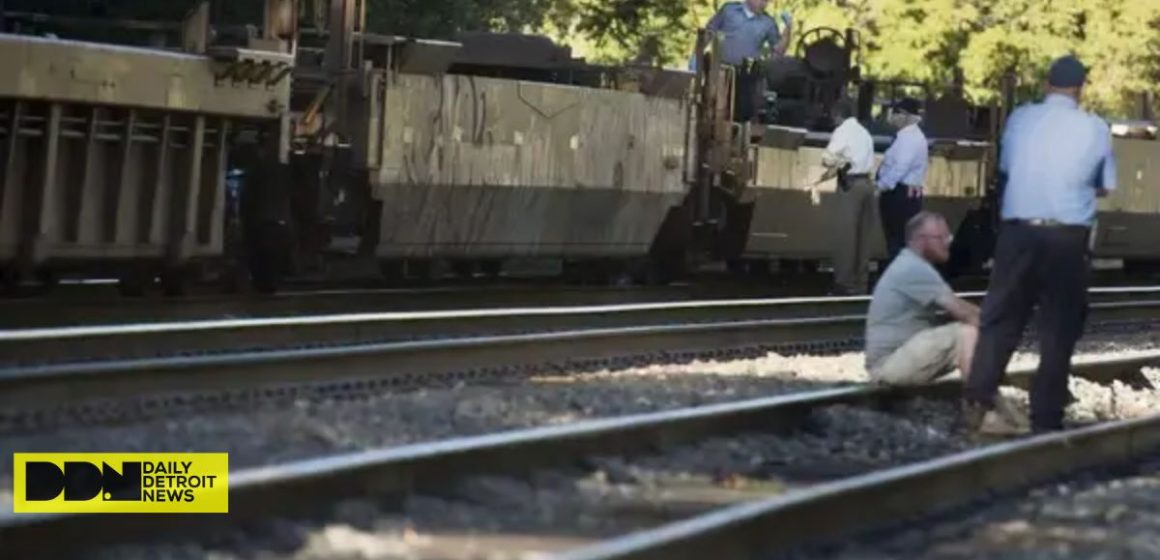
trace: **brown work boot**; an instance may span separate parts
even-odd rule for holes
[[[972,441],[985,442],[1021,436],[1029,432],[1029,427],[1018,421],[1018,416],[1011,413],[1011,408],[1009,404],[1000,404],[1003,400],[997,399],[997,408],[992,410],[976,403],[964,403],[962,417],[964,430]]]
[[[1021,410],[1011,399],[999,395],[996,397],[994,410],[1002,419],[1002,420],[1017,430],[1021,433],[1027,433],[1031,431],[1031,426],[1027,414]]]

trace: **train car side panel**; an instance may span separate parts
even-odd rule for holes
[[[129,261],[145,261],[165,267],[181,267],[193,259],[223,256],[225,180],[229,150],[235,130],[277,130],[289,93],[289,81],[273,77],[279,67],[286,69],[287,55],[234,50],[225,58],[25,36],[0,35],[0,184],[0,266],[27,271],[44,267],[98,269]],[[269,57],[265,66],[253,64],[262,57]],[[263,67],[263,72],[233,75]]]
[[[1113,138],[1117,168],[1117,188],[1107,198],[1100,201],[1094,248],[1095,255],[1102,258],[1130,258],[1151,260],[1156,258],[1156,241],[1160,236],[1160,223],[1156,218],[1160,211],[1160,144],[1157,140],[1128,138]]]
[[[749,189],[754,201],[754,213],[744,256],[751,258],[789,257],[793,258],[824,259],[831,254],[834,241],[836,179],[818,182],[823,175],[822,148],[805,146],[796,149],[763,147],[756,148],[757,168],[754,183]],[[946,215],[953,231],[966,213],[977,206],[982,191],[985,166],[982,150],[958,151],[933,149],[927,176],[925,208]],[[875,204],[873,223],[871,228],[873,239],[871,246],[873,258],[885,258],[885,244]],[[875,157],[877,167],[882,157],[880,152]]]
[[[382,165],[371,178],[375,196],[384,205],[378,256],[385,257],[629,256],[646,254],[668,210],[682,201],[688,189],[683,180],[686,107],[682,101],[615,91],[457,75],[425,76],[402,74],[387,87]]]

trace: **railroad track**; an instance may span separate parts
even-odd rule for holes
[[[0,391],[0,426],[33,426],[66,417],[78,422],[130,419],[190,408],[248,406],[256,400],[364,394],[385,389],[510,378],[554,368],[574,372],[635,363],[752,356],[769,351],[811,353],[858,349],[862,335],[866,298],[804,299],[660,303],[574,308],[487,309],[470,311],[378,314],[28,330],[0,332]],[[1155,319],[1160,300],[1147,299],[1155,290],[1094,289],[1098,302],[1092,305],[1092,330],[1137,329]],[[12,363],[13,356],[40,363]]]
[[[760,558],[963,505],[982,496],[1034,484],[1084,468],[1132,460],[1160,450],[1160,416],[1080,426],[1068,432],[985,446],[953,436],[952,412],[960,390],[956,380],[902,390],[862,385],[786,396],[427,443],[232,472],[230,478],[230,514],[223,516],[58,515],[20,516],[0,511],[0,544],[17,557],[53,557],[125,543],[152,543],[167,557],[195,557],[217,547],[263,550],[262,522],[301,523],[318,531],[335,523],[371,527],[401,511],[407,514],[426,496],[465,502],[477,512],[478,541],[505,552],[531,549],[555,553],[568,560],[648,558]],[[525,496],[496,480],[572,480],[556,487],[577,489],[596,472],[630,478],[639,470],[614,466],[665,465],[665,456],[700,457],[712,448],[737,449],[723,440],[753,447],[771,467],[691,485],[686,479],[661,481],[662,491],[644,500],[625,500],[622,493],[581,509],[608,522],[590,527],[565,524],[523,528],[524,538],[488,530],[497,517],[517,517]],[[827,473],[818,465],[852,460],[843,444],[856,443],[824,418],[844,414],[894,431],[894,424],[910,426],[903,435],[918,442],[899,456],[855,462],[854,467]],[[1140,369],[1160,365],[1160,351],[1127,358],[1082,362],[1073,368],[1076,375],[1100,382],[1140,379]],[[464,543],[454,535],[468,528],[451,525],[447,534],[409,549],[413,557],[457,558]],[[803,455],[812,448],[822,463],[798,465],[797,476],[784,476],[784,449],[761,438],[797,443]],[[1008,376],[1013,385],[1026,386],[1030,371],[1017,371]],[[745,454],[743,460],[721,459],[740,471],[754,464]],[[372,508],[352,519],[350,502]],[[175,542],[170,549],[155,541]],[[114,558],[126,551],[111,548]]]
[[[568,285],[527,278],[514,278],[486,284],[456,283],[417,287],[345,287],[303,286],[270,295],[255,294],[233,295],[202,293],[179,297],[126,298],[93,290],[66,290],[46,296],[18,298],[0,298],[0,328],[37,328],[67,324],[96,325],[156,321],[190,321],[252,317],[285,317],[362,312],[369,310],[412,311],[448,310],[483,307],[582,306],[728,298],[777,298],[807,296],[818,291],[819,281],[808,277],[761,281],[708,275],[665,286],[626,286]]]
[[[625,287],[546,286],[534,283],[511,283],[497,286],[443,286],[439,287],[378,289],[374,288],[312,289],[291,290],[272,295],[227,296],[203,294],[177,298],[99,298],[87,293],[20,299],[0,299],[0,326],[10,329],[48,327],[64,324],[83,325],[98,325],[156,321],[194,321],[248,317],[292,317],[302,315],[338,314],[373,309],[400,311],[459,309],[470,307],[521,307],[547,305],[593,305],[719,297],[739,287],[678,285],[645,288]],[[739,288],[755,297],[772,296],[771,289]]]

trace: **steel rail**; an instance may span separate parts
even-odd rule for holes
[[[820,297],[766,300],[725,300],[627,304],[574,307],[525,307],[409,312],[368,313],[266,318],[27,329],[0,331],[0,363],[30,363],[88,359],[150,357],[176,353],[233,351],[258,348],[273,349],[325,344],[356,344],[424,338],[461,337],[539,331],[655,325],[711,320],[752,320],[850,314],[864,312],[865,302],[858,300],[827,300]]]
[[[387,382],[407,383],[421,377],[447,375],[469,379],[475,373],[497,369],[585,360],[596,360],[673,351],[710,352],[768,344],[820,344],[824,340],[843,345],[864,319],[860,316],[835,317],[576,330],[556,332],[409,341],[375,344],[131,360],[100,361],[0,369],[0,411],[14,412],[51,403],[59,406],[131,396],[137,398],[156,393],[188,393],[244,390],[271,386]]]
[[[1064,432],[1037,436],[827,483],[763,500],[725,508],[702,515],[549,557],[558,560],[669,560],[718,558],[766,560],[804,545],[824,543],[870,531],[900,526],[907,521],[950,511],[997,494],[1046,483],[1058,476],[1097,467],[1125,464],[1155,456],[1160,450],[1160,414],[1143,418],[1107,423]]]
[[[0,511],[0,548],[19,554],[58,555],[100,546],[223,529],[253,520],[316,511],[320,504],[369,495],[401,499],[409,494],[445,488],[449,480],[465,476],[491,474],[524,475],[539,469],[570,465],[589,455],[636,454],[660,445],[678,445],[712,437],[755,431],[793,430],[816,408],[839,404],[883,408],[909,398],[954,399],[961,391],[960,381],[952,379],[929,385],[905,388],[860,385],[740,402],[580,422],[569,425],[502,432],[294,462],[289,464],[241,470],[230,474],[230,513],[222,516],[98,515],[19,515]],[[1102,382],[1121,379],[1160,363],[1160,351],[1132,357],[1076,364],[1075,374]],[[637,534],[578,553],[595,555],[631,550],[651,550]],[[1018,386],[1028,383],[1031,370],[1012,371],[1007,379]],[[646,535],[659,542],[663,537],[671,538],[673,529],[664,527]],[[728,510],[737,516],[765,511],[742,506]],[[687,527],[675,534],[685,536],[696,534]],[[881,500],[859,510],[871,511]],[[1039,466],[1033,465],[1026,470],[1033,474]],[[834,488],[831,483],[817,488]],[[713,542],[722,537],[714,532]]]
[[[336,387],[372,384],[407,385],[438,379],[464,380],[546,364],[593,363],[619,358],[673,353],[675,348],[685,355],[723,355],[730,350],[765,347],[816,350],[854,349],[861,339],[865,318],[861,314],[824,317],[756,320],[567,330],[522,334],[452,338],[184,356],[78,362],[0,368],[0,410],[10,415],[51,405],[65,407],[87,403],[153,395],[233,392],[275,387],[319,384]],[[1160,301],[1093,303],[1093,321],[1112,321],[1156,316]]]
[[[293,290],[267,295],[226,296],[216,295],[189,295],[179,298],[123,298],[95,299],[91,296],[64,293],[40,298],[0,298],[0,324],[7,328],[36,328],[72,323],[95,325],[149,321],[193,321],[241,316],[255,317],[337,313],[369,309],[411,310],[454,309],[472,306],[507,307],[545,305],[591,305],[620,302],[665,300],[697,297],[705,300],[722,291],[716,288],[679,285],[660,288],[549,286],[531,283],[495,286],[453,286],[418,288],[338,288]]]
[[[458,337],[550,331],[699,322],[782,319],[865,313],[868,297],[840,298],[735,299],[560,307],[525,307],[405,312],[370,313],[150,323],[0,330],[0,367],[108,359],[154,358],[158,356],[252,350],[300,348],[304,346],[365,344],[439,337]],[[1096,288],[1090,294],[1101,303],[1108,304],[1159,296],[1160,288]],[[1136,301],[1144,307],[1160,305],[1160,301]],[[977,299],[983,294],[972,292],[961,295]]]

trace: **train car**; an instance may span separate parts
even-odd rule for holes
[[[587,269],[602,263],[644,260],[669,208],[680,204],[688,192],[686,175],[688,106],[680,83],[667,90],[651,88],[652,80],[604,87],[516,79],[444,71],[436,65],[388,68],[390,53],[370,64],[376,69],[366,101],[366,149],[359,154],[378,215],[374,254],[389,275],[436,260],[452,261],[462,268],[494,266],[513,258],[561,259]],[[470,43],[429,45],[407,42],[396,55],[420,57],[423,50],[447,50],[452,64],[465,64],[463,54],[479,52]],[[567,62],[556,67],[579,66],[578,70],[593,70]],[[484,67],[486,61],[475,60],[473,66]]]
[[[728,123],[729,78],[705,78],[701,83],[724,92],[706,94],[725,101],[703,116],[732,129],[721,137],[730,161],[718,163],[712,172],[723,179],[702,178],[701,185],[712,184],[723,201],[715,219],[722,223],[715,249],[719,257],[731,262],[735,269],[765,272],[776,261],[782,270],[803,267],[814,270],[832,254],[836,179],[823,180],[825,170],[820,161],[834,125],[828,116],[833,103],[842,98],[851,99],[859,108],[858,118],[874,132],[877,162],[892,140],[894,131],[871,115],[873,108],[893,100],[876,96],[876,91],[897,90],[898,84],[863,78],[855,62],[858,41],[856,32],[819,28],[801,35],[795,55],[779,57],[766,63],[765,102],[756,123]],[[953,91],[937,98],[926,91],[927,118],[922,125],[930,140],[931,156],[926,185],[926,206],[947,216],[952,226],[971,225],[984,210],[993,158],[989,113],[972,107]],[[703,33],[698,44],[699,66],[707,77],[726,72],[712,61],[715,42],[711,34]],[[875,208],[873,257],[885,258],[885,244]],[[956,252],[962,260],[979,252],[960,247]]]
[[[259,134],[277,138],[284,123],[284,109],[289,103],[289,69],[292,61],[281,35],[292,30],[268,23],[267,34],[237,44],[211,44],[207,3],[200,4],[180,25],[154,30],[161,41],[153,45],[133,46],[60,39],[51,34],[30,35],[29,21],[44,26],[52,19],[5,12],[2,19],[6,33],[0,34],[0,252],[0,270],[8,286],[35,275],[47,279],[57,272],[73,270],[120,277],[123,292],[138,293],[159,274],[168,292],[181,292],[192,265],[200,260],[220,258],[225,247],[225,182],[229,156],[240,136]]]
[[[589,64],[542,37],[471,32],[444,42],[376,34],[365,30],[365,4],[359,0],[263,0],[262,25],[212,25],[208,2],[199,2],[177,25],[96,20],[110,30],[127,25],[169,37],[129,46],[32,36],[11,21],[52,22],[52,18],[4,15],[8,33],[0,36],[0,134],[7,140],[0,213],[0,267],[8,279],[59,269],[119,275],[126,293],[138,293],[156,275],[176,294],[197,261],[244,262],[259,290],[274,291],[283,277],[310,273],[333,279],[327,265],[343,260],[374,264],[390,278],[428,277],[441,262],[463,274],[498,273],[512,259],[560,260],[571,277],[666,283],[704,262],[724,261],[736,268],[765,271],[774,263],[818,267],[831,253],[834,181],[822,181],[821,153],[833,124],[826,117],[834,100],[853,96],[882,153],[894,134],[873,115],[903,85],[864,78],[857,64],[858,34],[820,28],[801,35],[794,56],[776,58],[768,67],[764,110],[758,123],[733,123],[731,71],[714,61],[719,38],[700,32],[696,73],[632,65],[612,67]],[[939,97],[926,93],[926,133],[932,141],[927,206],[947,215],[956,229],[955,269],[979,268],[988,259],[996,225],[992,168],[1003,107],[976,108],[953,92]],[[1160,202],[1149,189],[1156,150],[1155,128],[1135,126],[1116,133],[1122,189],[1102,203],[1095,254],[1150,267],[1158,251],[1148,240],[1159,223]],[[880,228],[874,227],[874,252],[885,254]]]
[[[1149,121],[1118,122],[1112,125],[1113,147],[1117,163],[1117,189],[1100,201],[1092,247],[1094,256],[1103,259],[1122,260],[1127,273],[1154,273],[1160,269],[1160,247],[1156,242],[1160,234],[1160,192],[1157,187],[1160,176],[1160,144],[1157,140],[1157,126]]]

